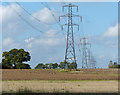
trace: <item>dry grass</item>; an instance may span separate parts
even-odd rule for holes
[[[20,90],[23,91],[27,89],[29,91],[35,92],[38,93],[42,93],[46,92],[51,93],[60,92],[60,93],[62,92],[67,93],[65,92],[74,93],[94,93],[98,92],[96,93],[102,92],[113,93],[118,91],[118,81],[113,81],[113,80],[111,81],[3,81],[2,85],[3,89],[3,92],[7,92],[11,93],[16,92]]]

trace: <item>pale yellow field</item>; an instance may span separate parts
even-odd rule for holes
[[[15,92],[19,90],[23,90],[25,89],[35,92],[73,92],[71,93],[76,92],[74,93],[79,92],[93,92],[91,93],[98,92],[96,93],[101,92],[108,92],[106,93],[118,92],[118,81],[116,80],[99,81],[97,80],[92,81],[88,80],[84,81],[53,81],[47,80],[49,81],[41,80],[33,80],[29,81],[28,79],[28,81],[22,80],[24,81],[20,80],[22,81],[18,80],[20,81],[3,81],[2,84],[2,88],[3,86],[2,91],[5,92]]]

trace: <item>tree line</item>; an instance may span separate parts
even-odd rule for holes
[[[3,52],[2,57],[2,63],[1,61],[2,65],[2,68],[5,69],[31,69],[30,65],[23,62],[27,62],[30,61],[31,57],[29,52],[28,52],[23,49],[14,49],[16,48],[9,50],[11,51],[5,52],[7,51]],[[75,69],[77,68],[77,64],[75,63],[68,63],[67,61],[65,65],[65,62],[60,62],[60,64],[56,63],[47,63],[45,64],[41,63],[36,66],[35,69],[56,69],[60,68],[61,69],[66,69],[64,68],[69,69]]]
[[[108,68],[120,68],[120,64],[117,64],[117,62],[112,62],[112,59],[109,63]]]
[[[28,52],[23,49],[16,49],[14,48],[7,52],[5,52],[7,51],[3,52],[2,56],[2,60],[1,64],[2,62],[1,66],[2,65],[1,67],[4,69],[31,69],[30,65],[23,62],[27,62],[30,61],[31,57],[29,52]],[[43,64],[45,63],[40,63],[34,68],[37,69],[77,69],[77,63],[73,63],[72,61],[72,63],[66,62],[67,63],[63,62],[58,63],[60,64],[56,63],[49,63]],[[111,60],[108,66],[108,68],[120,68],[120,64],[117,64],[117,62],[113,62]]]
[[[77,69],[77,64],[76,63],[72,63],[66,62],[67,63],[63,62],[60,62],[60,64],[56,63],[47,63],[45,64],[41,63],[36,66],[35,69]]]

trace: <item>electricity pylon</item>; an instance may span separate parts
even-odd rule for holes
[[[82,68],[88,68],[89,67],[90,57],[91,59],[90,50],[91,45],[92,44],[88,43],[88,38],[84,37],[80,39],[80,44],[82,48],[81,47],[82,51]]]
[[[71,4],[62,6],[63,10],[64,13],[64,9],[67,8],[68,9],[68,13],[64,15],[60,16],[59,17],[59,21],[60,23],[60,18],[65,17],[66,17],[68,21],[66,21],[68,22],[62,25],[62,29],[63,31],[63,26],[67,26],[68,30],[67,28],[67,41],[66,45],[65,60],[65,64],[68,62],[72,62],[76,63],[75,49],[74,46],[74,39],[73,26],[77,26],[78,28],[78,32],[79,30],[79,25],[74,23],[73,22],[73,17],[79,17],[82,23],[82,17],[78,15],[74,14],[73,13],[73,8],[74,6],[77,10],[78,13],[78,6],[74,5],[70,3]]]
[[[96,61],[94,57],[95,56],[91,56],[91,58],[90,62],[91,68],[96,68]]]

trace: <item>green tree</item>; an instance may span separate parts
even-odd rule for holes
[[[11,63],[10,63],[8,59],[2,59],[2,68],[5,69],[12,69],[13,68]],[[8,63],[9,63],[9,64],[8,65]]]
[[[44,67],[45,67],[43,63],[38,64],[35,68],[36,69],[44,69]]]
[[[53,67],[53,63],[49,63],[49,69],[52,69]]]
[[[114,62],[114,65],[117,65],[117,62]]]
[[[49,68],[49,64],[47,62],[44,66],[44,68],[48,69]]]
[[[112,59],[109,63],[108,67],[111,68],[113,67]]]
[[[120,68],[120,64],[118,64],[118,68]]]
[[[60,62],[59,66],[61,69],[65,69],[65,62]]]
[[[16,66],[16,69],[31,69],[29,64],[22,63],[18,63]]]
[[[55,64],[52,64],[53,69],[54,69],[58,68],[58,64],[57,63],[53,63]]]
[[[2,69],[2,63],[0,63],[0,69]]]
[[[118,68],[118,66],[117,62],[114,62],[113,66],[114,68]]]
[[[110,68],[120,68],[120,64],[116,64],[118,63],[116,62],[113,63],[111,60],[108,66]]]
[[[30,61],[30,57],[31,59],[29,52],[24,51],[24,49],[13,49],[8,52],[3,52],[2,57],[3,57],[2,61],[2,65],[4,65],[1,67],[5,68],[6,68],[6,67],[10,69],[11,68],[15,68],[16,70],[16,66],[18,63],[22,63],[25,62]]]
[[[69,62],[64,63],[66,62],[60,62],[59,67],[62,69],[68,69],[70,64]]]
[[[77,69],[77,63],[72,63],[73,65],[73,69]]]
[[[71,65],[68,66],[69,69],[77,69],[77,64],[73,62],[69,64]]]

